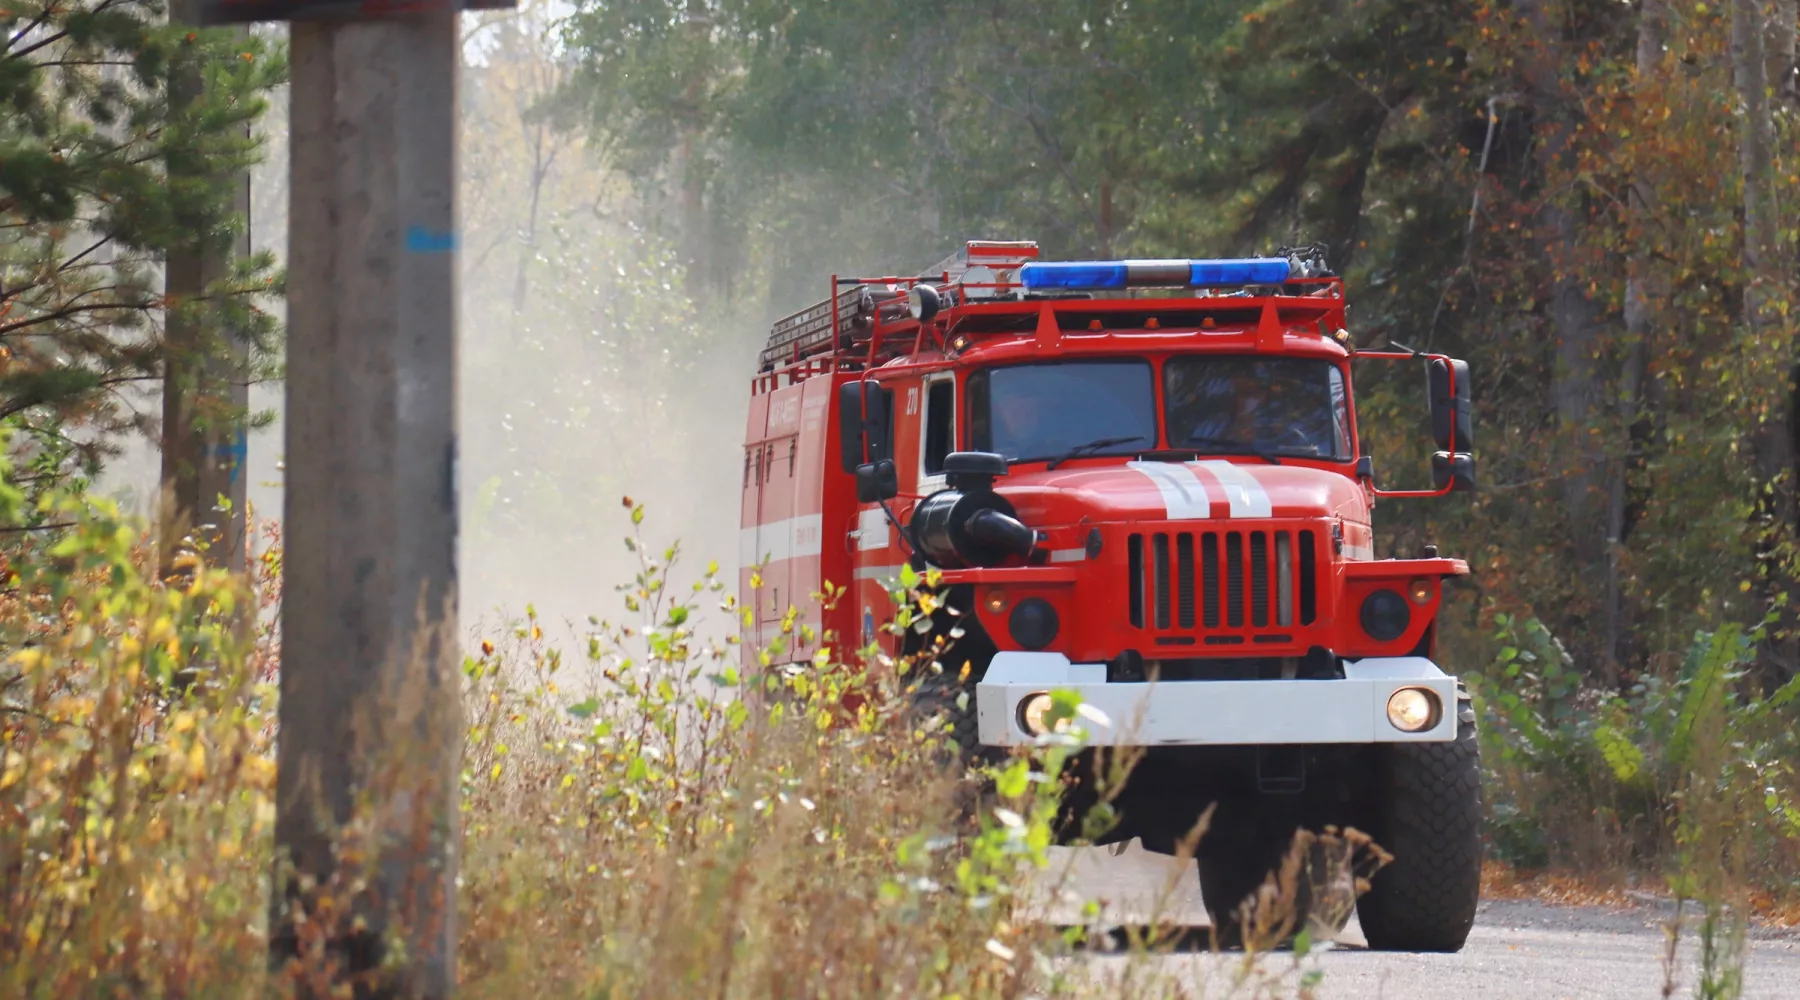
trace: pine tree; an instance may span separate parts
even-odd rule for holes
[[[92,474],[122,433],[152,430],[152,410],[131,397],[134,386],[160,380],[168,360],[161,323],[173,309],[194,315],[205,333],[189,350],[215,354],[224,337],[247,343],[254,377],[272,371],[280,326],[257,302],[280,289],[272,255],[248,258],[196,300],[170,303],[161,292],[160,264],[168,248],[182,242],[227,243],[246,221],[229,213],[230,193],[220,179],[257,157],[257,143],[244,133],[266,107],[265,94],[285,77],[285,58],[259,38],[171,25],[157,0],[9,0],[0,7],[0,233],[0,420],[18,430],[13,447],[59,458],[44,475]],[[167,82],[186,63],[205,81],[203,97],[173,111]]]

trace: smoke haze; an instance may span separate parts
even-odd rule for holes
[[[489,27],[466,68],[462,91],[459,469],[462,534],[458,551],[465,632],[520,614],[528,603],[549,620],[620,616],[617,587],[631,580],[638,563],[622,542],[631,529],[623,497],[648,505],[644,536],[656,551],[679,538],[686,582],[715,559],[728,583],[736,580],[739,461],[751,364],[766,331],[767,304],[759,299],[697,308],[687,293],[681,261],[636,192],[597,164],[578,137],[535,120],[530,110],[558,81],[540,26],[523,16]],[[288,96],[283,90],[263,123],[265,160],[252,174],[252,244],[285,258],[288,208]],[[251,407],[276,412],[275,424],[251,434],[247,462],[249,500],[258,518],[280,518],[282,496],[282,385],[253,386]],[[142,515],[152,511],[159,461],[154,441],[142,441],[110,464],[99,487]],[[152,393],[142,405],[161,407]]]

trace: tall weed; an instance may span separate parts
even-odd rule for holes
[[[460,992],[468,997],[1063,996],[1173,996],[1197,991],[1140,964],[1159,942],[1143,940],[1122,975],[1073,956],[1080,935],[1033,918],[1026,889],[1045,876],[1060,783],[1081,745],[1082,705],[1062,692],[1051,718],[1064,728],[977,779],[950,766],[947,720],[919,717],[907,694],[933,658],[894,663],[864,650],[830,650],[807,664],[745,678],[732,630],[742,610],[710,570],[677,589],[674,548],[653,553],[634,537],[641,570],[622,596],[623,620],[590,620],[566,652],[530,613],[498,637],[474,641],[462,673],[468,729],[461,777]],[[202,551],[183,554],[174,577],[158,580],[142,533],[107,505],[66,497],[45,500],[71,528],[7,550],[7,592],[0,596],[0,995],[28,998],[288,996],[319,967],[269,973],[267,918],[272,869],[275,610],[281,554],[273,532],[248,577],[206,565]],[[1265,976],[1249,955],[1231,983],[1254,996],[1312,995],[1318,976],[1303,952]]]
[[[256,680],[254,593],[225,571],[203,566],[191,552],[178,562],[183,578],[165,585],[144,573],[147,556],[137,536],[103,503],[50,498],[44,502],[68,528],[52,543],[13,558],[0,612],[0,754],[0,995],[25,998],[236,995],[261,982],[264,944],[260,916],[268,870],[273,766],[266,734],[273,690]]]

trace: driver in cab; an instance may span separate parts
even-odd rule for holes
[[[1176,447],[1192,447],[1203,453],[1244,453],[1301,457],[1330,456],[1333,452],[1333,432],[1330,406],[1320,400],[1318,388],[1286,378],[1264,378],[1245,372],[1212,371],[1205,376],[1171,384],[1169,406],[1173,433],[1180,434],[1179,425],[1185,422],[1186,440],[1170,442]]]

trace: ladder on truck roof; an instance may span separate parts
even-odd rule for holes
[[[922,280],[962,285],[970,299],[1003,297],[1002,289],[1017,285],[1017,268],[1038,258],[1037,243],[1030,241],[968,241],[961,250],[916,278],[833,278],[835,295],[774,322],[765,348],[759,353],[758,368],[761,372],[816,357],[866,346],[875,329],[877,317],[882,324],[899,323],[910,318],[906,298],[909,287]]]

